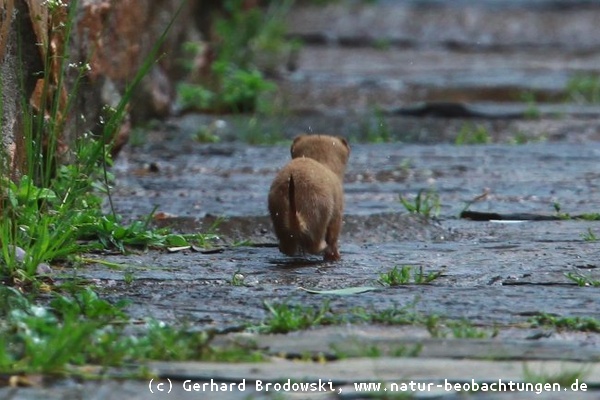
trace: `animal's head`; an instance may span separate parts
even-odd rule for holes
[[[340,136],[318,135],[300,135],[295,138],[290,149],[292,158],[307,157],[315,160],[327,166],[335,173],[339,176],[343,177],[350,153],[350,147],[346,139]]]

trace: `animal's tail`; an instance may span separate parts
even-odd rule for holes
[[[303,232],[305,227],[302,219],[297,209],[296,199],[295,192],[296,190],[293,175],[290,175],[288,188],[289,208],[288,221],[290,229],[297,232]]]

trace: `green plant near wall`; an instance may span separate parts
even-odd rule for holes
[[[192,108],[205,109],[210,109],[215,101],[216,94],[210,90],[201,85],[184,82],[179,82],[176,87],[179,102],[181,106],[186,109]]]
[[[5,276],[11,276],[22,282],[34,279],[38,266],[42,263],[67,259],[71,256],[94,249],[116,249],[124,253],[128,247],[159,247],[184,246],[190,243],[205,246],[217,236],[209,234],[174,234],[165,229],[152,229],[150,225],[152,214],[142,221],[133,221],[125,225],[118,215],[102,213],[103,199],[101,195],[106,193],[101,169],[93,170],[88,176],[79,162],[90,162],[84,155],[99,144],[92,139],[87,139],[85,144],[76,152],[77,158],[72,164],[59,166],[56,176],[50,180],[48,188],[37,187],[29,176],[25,174],[17,184],[3,176],[0,180],[4,200],[2,206],[3,223],[0,228],[0,241],[11,246],[2,246],[0,258],[0,272]],[[17,257],[17,249],[23,249],[25,255]],[[105,160],[110,162],[110,156],[106,153]]]
[[[255,111],[262,112],[267,112],[272,109],[265,95],[275,90],[276,86],[264,78],[263,74],[257,68],[245,69],[239,68],[235,64],[220,62],[215,62],[212,69],[221,85],[218,89],[212,90],[201,84],[179,82],[176,87],[179,105],[184,109],[191,109],[238,113]]]
[[[268,71],[278,66],[269,64],[269,60],[280,60],[282,55],[287,55],[291,52],[298,49],[300,43],[286,37],[287,31],[285,18],[290,11],[293,1],[289,0],[277,1],[269,1],[265,8],[254,7],[249,9],[244,6],[244,0],[226,0],[222,3],[228,17],[217,19],[215,29],[220,40],[216,47],[217,55],[217,60],[232,64],[244,69],[249,69],[253,67]]]
[[[215,56],[211,66],[212,75],[206,82],[194,83],[182,82],[177,87],[179,102],[183,108],[227,112],[271,112],[272,106],[269,94],[277,87],[265,77],[265,73],[270,74],[276,72],[277,68],[299,48],[300,42],[286,38],[285,18],[293,1],[269,2],[266,8],[246,8],[243,0],[227,0],[223,2],[224,15],[215,21],[215,30],[218,40],[213,44]],[[193,58],[204,49],[193,43],[186,43],[183,50],[187,58]],[[193,64],[183,59],[184,67],[191,68]]]
[[[275,89],[275,85],[264,78],[262,73],[256,68],[243,69],[231,63],[220,61],[213,64],[213,70],[221,79],[221,90],[218,96],[217,108],[231,107],[234,112],[268,111],[268,105],[264,102],[263,93],[267,93]]]
[[[0,275],[8,282],[19,285],[39,284],[36,278],[39,265],[57,261],[68,261],[69,257],[91,249],[114,248],[125,251],[126,246],[180,246],[190,241],[206,242],[203,235],[176,235],[163,230],[154,230],[149,227],[151,217],[125,225],[114,211],[109,189],[113,179],[108,169],[112,162],[110,156],[111,141],[123,118],[134,88],[152,67],[157,58],[158,50],[165,37],[165,31],[126,90],[119,104],[113,108],[106,108],[101,132],[97,137],[85,132],[71,145],[69,165],[58,165],[55,156],[64,125],[61,121],[72,112],[72,104],[82,80],[89,69],[88,64],[69,65],[66,45],[63,54],[55,55],[52,63],[48,59],[45,65],[53,65],[58,71],[58,79],[48,71],[44,71],[44,88],[38,108],[34,108],[26,98],[22,100],[26,169],[16,182],[8,178],[11,174],[5,162],[1,162],[0,195],[0,245]],[[78,3],[74,1],[68,4],[61,2],[49,2],[50,12],[56,11],[51,7],[68,7],[66,22],[56,27],[68,43]],[[64,77],[73,66],[78,72],[65,102],[60,99],[66,85]],[[111,211],[106,215],[102,211],[103,200],[107,198]],[[36,116],[38,110],[46,110],[43,118]]]
[[[57,143],[62,135],[64,116],[69,114],[73,95],[68,96],[65,103],[61,98],[66,72],[69,67],[66,63],[67,53],[56,55],[55,63],[50,62],[50,51],[46,51],[48,55],[45,65],[55,67],[59,74],[52,74],[49,67],[43,71],[43,92],[35,108],[23,95],[21,101],[25,159],[25,170],[17,183],[8,178],[13,175],[6,163],[2,163],[2,177],[0,181],[0,206],[3,222],[0,228],[0,240],[2,244],[2,260],[0,264],[1,274],[22,282],[33,275],[39,263],[70,253],[75,248],[75,237],[71,223],[78,218],[80,207],[90,201],[89,207],[98,207],[99,203],[83,196],[88,190],[92,180],[99,180],[91,177],[92,170],[96,171],[105,153],[105,148],[100,142],[89,140],[93,144],[86,148],[87,161],[76,160],[71,166],[56,168]],[[70,34],[76,6],[74,1],[68,10],[67,23],[57,27],[52,23],[53,29],[58,29],[67,39]],[[64,5],[48,1],[49,14],[54,15]],[[87,69],[83,66],[78,69],[75,88]],[[37,115],[46,112],[43,117]],[[22,75],[21,82],[26,80]]]

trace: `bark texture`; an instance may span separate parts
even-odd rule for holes
[[[154,46],[175,16],[179,7],[183,8],[169,30],[157,60],[148,74],[137,88],[128,109],[124,125],[111,134],[115,140],[115,153],[127,140],[130,120],[142,121],[151,117],[160,117],[169,114],[174,96],[171,77],[175,70],[179,46],[190,35],[196,35],[195,22],[191,11],[200,0],[79,0],[72,22],[72,30],[68,37],[64,27],[68,20],[68,1],[0,0],[0,124],[2,159],[7,171],[15,177],[24,169],[23,116],[27,104],[41,116],[48,116],[50,107],[59,107],[57,122],[61,126],[57,149],[59,157],[66,153],[76,137],[86,132],[99,133],[103,128],[102,123],[107,106],[113,107],[117,105],[140,67],[149,56]],[[89,65],[89,70],[78,79],[80,69]],[[46,78],[42,77],[41,71],[46,71]],[[66,68],[59,66],[62,59]]]

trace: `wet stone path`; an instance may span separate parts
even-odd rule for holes
[[[352,358],[311,367],[281,360],[267,366],[157,363],[153,367],[163,378],[206,380],[216,378],[229,382],[241,379],[278,381],[290,377],[312,381],[321,377],[333,380],[346,395],[361,398],[343,370],[350,369],[363,380],[394,382],[410,378],[424,382],[524,379],[525,367],[554,377],[565,371],[582,371],[592,392],[578,393],[579,398],[595,398],[599,385],[600,334],[532,325],[531,318],[546,313],[560,317],[583,318],[600,316],[597,287],[579,287],[564,274],[582,274],[593,280],[600,280],[599,250],[597,242],[584,240],[585,235],[598,230],[598,222],[570,219],[528,220],[532,216],[557,217],[553,204],[561,204],[561,212],[577,216],[598,211],[599,143],[551,142],[520,145],[492,145],[470,146],[402,144],[353,144],[351,161],[346,177],[346,213],[341,243],[342,261],[324,264],[318,257],[288,258],[278,253],[266,210],[266,196],[272,177],[289,156],[287,145],[249,147],[238,143],[211,145],[186,142],[186,136],[169,140],[147,145],[155,149],[138,156],[131,153],[120,161],[119,183],[115,199],[119,211],[135,210],[143,214],[156,205],[174,218],[161,221],[185,232],[201,231],[213,224],[216,215],[229,216],[218,228],[224,250],[217,254],[152,252],[130,256],[102,256],[133,273],[134,281],[126,285],[123,272],[96,265],[79,273],[101,285],[109,299],[131,298],[130,314],[135,318],[152,317],[171,323],[186,322],[198,329],[213,329],[220,333],[217,342],[252,343],[277,356],[298,357],[310,354],[336,358],[341,352],[360,357],[370,345],[384,357],[375,359]],[[319,309],[325,302],[335,315],[351,315],[359,308],[375,313],[404,308],[424,317],[434,315],[457,321],[466,321],[491,336],[483,339],[460,339],[450,333],[436,338],[422,325],[396,326],[357,322],[284,335],[244,334],[244,324],[260,324],[267,315],[264,302],[298,304]],[[402,265],[422,267],[424,272],[441,272],[441,276],[430,284],[385,287],[377,282],[381,274]],[[441,213],[435,221],[408,213],[397,199],[401,195],[412,200],[419,190],[433,188],[440,195]],[[484,193],[468,210],[482,213],[527,214],[527,220],[479,221],[458,218],[463,208]],[[324,290],[365,286],[377,288],[371,292],[345,296],[311,294],[301,288]],[[400,349],[419,349],[417,359],[388,358]],[[149,155],[157,155],[158,172],[133,174],[149,166]],[[243,287],[230,284],[235,273],[244,275]],[[246,239],[255,245],[231,246]],[[542,398],[563,398],[547,392]],[[480,392],[472,398],[491,398]],[[439,389],[437,395],[451,396]],[[248,393],[236,392],[241,399]]]
[[[183,196],[171,187],[171,172],[135,179],[139,186],[122,185],[129,195],[115,197],[117,208],[124,209],[135,204],[139,210],[160,203],[159,211],[178,216],[172,223],[190,232],[208,227],[214,220],[213,216],[194,217],[194,203],[209,210],[221,208],[230,217],[218,229],[226,245],[247,239],[258,246],[227,247],[221,254],[187,253],[183,255],[164,253],[109,257],[113,261],[143,267],[135,270],[135,283],[161,289],[147,291],[132,308],[140,317],[149,313],[161,319],[201,321],[222,330],[265,317],[263,301],[289,299],[306,304],[322,305],[323,297],[305,293],[297,288],[326,289],[376,285],[379,275],[398,265],[422,266],[425,272],[441,271],[443,275],[431,284],[380,289],[375,292],[332,300],[332,306],[339,311],[365,305],[379,310],[413,303],[419,312],[467,320],[484,326],[520,324],[541,311],[564,316],[600,316],[596,288],[578,287],[563,274],[580,272],[600,280],[597,243],[584,240],[586,232],[597,229],[597,222],[576,220],[475,221],[457,218],[467,202],[486,192],[485,198],[469,206],[470,211],[502,213],[525,213],[551,217],[557,215],[552,203],[561,203],[563,213],[577,214],[592,213],[598,209],[598,158],[600,146],[558,143],[517,146],[488,146],[354,145],[346,182],[346,216],[341,242],[342,262],[322,263],[319,258],[286,258],[272,246],[276,243],[266,212],[266,196],[271,179],[288,156],[287,146],[253,147],[234,145],[194,145],[200,155],[177,154],[163,163],[174,175],[187,177],[189,195]],[[408,213],[398,201],[399,194],[412,199],[420,189],[436,188],[442,206],[440,216],[435,221]],[[86,277],[111,281],[119,295],[139,288],[122,286],[122,272],[93,268],[82,272]],[[245,276],[245,287],[235,287],[229,283],[236,270]],[[525,338],[532,332],[508,330],[507,335]],[[598,346],[596,335],[585,335],[588,345]],[[194,174],[193,169],[200,164],[205,172]]]

